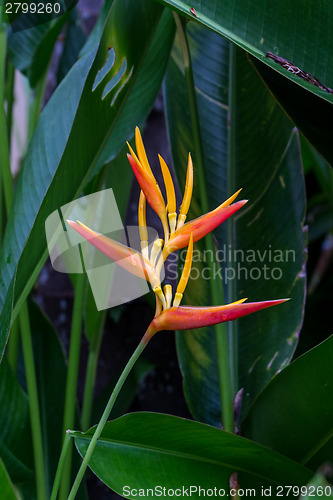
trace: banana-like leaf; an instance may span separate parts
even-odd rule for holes
[[[111,138],[116,126],[126,123],[126,132],[132,134],[137,121],[144,119],[154,100],[162,77],[172,41],[174,30],[171,13],[166,11],[162,16],[163,8],[150,1],[117,0],[113,3],[98,46],[85,54],[73,67],[56,91],[43,112],[30,145],[17,186],[2,249],[0,264],[0,309],[5,306],[11,286],[17,268],[15,291],[16,315],[22,302],[31,288],[47,256],[46,242],[43,236],[45,219],[56,209],[78,197],[97,164],[103,150]],[[155,78],[148,82],[145,74],[138,87],[140,74],[148,57],[158,62]],[[8,334],[10,313],[6,312],[7,321],[2,323],[0,333],[1,357]],[[118,142],[114,139],[114,156],[119,150],[119,137]],[[141,93],[145,97],[141,106]],[[130,114],[135,105],[136,113]],[[150,94],[148,85],[153,89]],[[136,99],[132,98],[135,90]],[[123,141],[130,137],[125,135]],[[121,131],[117,129],[116,135]]]
[[[148,489],[160,488],[163,496],[163,487],[167,497],[178,496],[185,498],[191,492],[191,498],[202,498],[204,490],[210,490],[206,495],[213,496],[214,487],[221,493],[214,496],[229,496],[229,477],[236,472],[241,489],[254,489],[257,497],[263,486],[272,486],[272,498],[277,498],[275,494],[277,485],[291,484],[296,485],[306,484],[312,475],[310,470],[275,452],[243,438],[200,423],[168,415],[149,413],[133,413],[107,423],[101,437],[99,439],[89,464],[94,473],[112,489],[123,496],[134,499]],[[83,457],[91,439],[94,427],[86,433],[73,432],[76,446]],[[247,495],[254,496],[253,491]],[[202,490],[199,494],[199,485]]]
[[[244,53],[223,38],[193,23],[188,29],[203,149],[205,173],[204,182],[211,210],[241,187],[243,197],[249,199],[249,203],[214,232],[217,239],[217,251],[215,256],[206,253],[204,243],[195,246],[193,264],[196,268],[184,297],[188,304],[207,305],[211,303],[209,279],[223,279],[226,302],[248,297],[252,301],[292,297],[288,303],[228,324],[231,339],[238,340],[236,351],[239,378],[235,382],[235,392],[243,388],[242,417],[246,414],[251,402],[277,372],[289,362],[296,346],[303,315],[304,289],[305,236],[303,228],[305,195],[297,132],[293,128],[252,68]],[[221,422],[221,417],[215,337],[211,328],[178,333],[177,342],[181,368],[183,372],[185,394],[191,411],[196,419],[218,426]],[[165,91],[169,133],[174,163],[179,181],[184,182],[187,153],[194,150],[184,74],[179,46],[175,45],[166,78]],[[190,219],[202,214],[197,175]],[[194,176],[196,173],[196,159],[194,155]],[[239,398],[236,406],[239,412]]]
[[[326,462],[331,462],[333,454],[333,426],[332,422],[333,408],[333,367],[332,363],[333,349],[333,335],[331,337],[305,354],[298,358],[272,380],[255,402],[244,423],[243,433],[247,437],[276,450],[297,461],[304,464],[315,471],[318,467]]]
[[[331,56],[333,49],[333,42],[331,34],[331,27],[333,23],[333,4],[329,2],[321,2],[319,6],[315,0],[308,0],[305,8],[303,0],[296,0],[291,3],[287,0],[281,0],[276,3],[268,3],[263,0],[250,0],[245,3],[240,0],[208,0],[204,2],[200,0],[157,0],[162,4],[167,5],[193,21],[201,24],[230,40],[256,58],[256,67],[290,117],[331,165],[333,158],[331,150],[332,134],[332,127],[333,79],[333,66],[331,62]],[[286,60],[289,70],[265,55],[268,51]]]
[[[0,457],[0,475],[1,493],[2,497],[7,500],[17,500],[17,497],[12,483],[7,471],[3,462]]]

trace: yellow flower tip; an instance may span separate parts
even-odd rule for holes
[[[182,299],[183,295],[184,294],[180,293],[177,291],[175,295],[175,297],[173,303],[173,307],[178,307]]]
[[[172,295],[172,287],[170,284],[166,284],[164,287],[164,294],[166,302],[166,307],[169,308],[171,307]]]
[[[183,200],[182,204],[180,208],[180,214],[183,215],[187,215],[188,210],[191,202],[193,187],[193,166],[192,159],[190,154],[189,152],[188,160],[188,164],[187,171],[185,188]]]
[[[226,207],[230,205],[236,198],[242,190],[244,188],[241,188],[230,197],[224,202],[221,205],[221,207]],[[247,199],[246,201],[248,201]]]
[[[153,248],[152,246],[150,261],[152,266],[155,267],[157,258],[162,248],[164,241],[165,240],[158,238],[153,244]]]
[[[161,167],[163,177],[166,189],[167,197],[167,201],[168,213],[172,213],[176,212],[176,202],[174,184],[171,176],[170,171],[166,163],[163,158],[159,155],[158,156]]]
[[[164,310],[167,307],[165,297],[162,290],[160,286],[155,286],[153,289],[154,292],[159,299],[162,304]]]
[[[135,141],[137,153],[139,160],[141,163],[144,169],[153,177],[154,177],[150,166],[148,160],[145,149],[140,131],[138,127],[136,127],[135,132]]]
[[[138,166],[138,167],[143,168],[137,156],[132,148],[128,142],[127,144],[130,151],[130,155],[128,152],[127,156],[130,161],[130,157],[132,157],[132,158]]]
[[[177,223],[177,214],[176,212],[174,213],[169,213],[168,216],[170,229],[170,233],[171,235],[175,232]]]

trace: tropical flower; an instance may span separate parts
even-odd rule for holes
[[[193,244],[205,236],[241,208],[248,200],[243,200],[233,203],[241,189],[214,210],[191,221],[185,223],[193,192],[193,165],[190,153],[188,159],[186,182],[182,203],[177,214],[175,190],[169,168],[161,156],[159,158],[166,191],[166,203],[149,164],[139,129],[136,128],[135,134],[136,154],[128,143],[129,151],[128,158],[141,189],[138,207],[138,220],[141,245],[141,253],[94,231],[78,221],[67,221],[71,227],[107,256],[131,273],[150,282],[156,297],[156,307],[155,316],[148,328],[144,337],[146,342],[157,332],[163,330],[181,330],[197,328],[233,320],[271,306],[284,302],[289,299],[283,299],[249,303],[245,303],[246,299],[242,299],[227,305],[205,307],[179,306],[190,275],[193,253]],[[160,277],[163,264],[170,253],[188,246],[185,264],[174,297],[171,285],[167,284],[162,288]],[[146,201],[160,218],[164,233],[164,240],[160,238],[155,240],[150,251],[146,221]]]

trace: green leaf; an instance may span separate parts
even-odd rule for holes
[[[323,498],[333,498],[333,486],[329,484],[322,473],[318,472],[311,480],[304,489],[305,493],[300,496],[300,500],[309,500],[313,499],[317,500]]]
[[[43,236],[45,219],[56,209],[78,197],[95,168],[101,153],[121,120],[126,123],[132,135],[139,113],[142,121],[148,112],[146,99],[144,108],[137,99],[137,113],[134,118],[130,114],[123,115],[150,47],[155,45],[154,34],[161,17],[162,9],[150,1],[116,0],[113,4],[103,32],[98,50],[94,49],[77,62],[59,86],[43,112],[30,145],[17,186],[4,240],[0,264],[0,305],[2,310],[8,297],[9,286],[18,267],[15,289],[15,316],[22,302],[31,288],[47,256],[46,242]],[[109,47],[113,48],[116,59],[102,81],[92,93],[97,75],[106,63]],[[163,22],[168,24],[169,29],[165,29],[166,40],[171,43],[174,27],[169,20],[163,15]],[[0,336],[2,347],[6,342],[9,326],[8,322],[1,325]],[[103,99],[104,87],[111,81],[113,87]],[[166,61],[161,58],[160,64],[165,67]],[[119,150],[119,145],[115,144],[115,155]],[[150,94],[152,104],[155,94]],[[164,58],[169,55],[165,49]],[[123,142],[130,137],[123,136]],[[110,56],[112,62],[112,50]]]
[[[47,69],[50,61],[57,38],[69,14],[66,14],[53,21],[35,26],[31,28],[16,32],[11,32],[8,38],[8,54],[15,67],[28,77],[32,88],[36,85],[38,81]]]
[[[80,19],[78,15],[76,7],[74,7],[70,12],[69,16],[68,25],[67,23],[64,45],[59,64],[57,71],[57,79],[59,83],[66,75],[70,69],[77,60],[79,56],[80,51],[86,40],[86,36],[83,29]]]
[[[48,484],[49,494],[51,491],[53,481],[61,450],[63,438],[64,391],[58,389],[66,387],[66,378],[67,370],[64,353],[62,347],[55,331],[51,323],[35,303],[31,301],[29,304],[29,313],[32,333],[38,390],[40,401],[40,410],[43,436],[44,458]]]
[[[30,433],[30,422],[27,396],[18,383],[13,374],[6,359],[0,365],[0,455],[14,483],[29,480],[32,475],[33,459],[31,451],[32,447]]]
[[[173,490],[193,487],[225,489],[229,493],[229,478],[232,473],[238,472],[239,485],[243,488],[258,488],[267,484],[306,484],[311,476],[311,472],[300,465],[266,448],[235,435],[196,422],[162,414],[146,413],[128,414],[116,420],[108,422],[97,444],[89,464],[94,473],[111,488],[118,493],[129,498],[135,498],[134,494],[124,494],[124,486],[129,485],[131,489],[142,489],[159,487]],[[80,453],[84,455],[88,446],[94,429],[84,433],[73,433],[76,445]],[[192,498],[199,498],[199,492],[192,492]]]
[[[333,405],[333,368],[332,364],[333,348],[333,335],[330,338],[297,359],[275,377],[256,400],[244,424],[243,432],[245,436],[273,449],[282,452],[287,456],[302,463],[315,470],[326,461],[331,461],[333,454],[333,427],[332,423]]]
[[[266,52],[272,52],[292,62],[306,72],[316,75],[323,84],[333,87],[333,68],[331,62],[331,56],[333,49],[333,41],[331,35],[331,26],[333,22],[333,3],[325,2],[318,7],[318,3],[314,0],[308,0],[304,13],[304,2],[300,0],[295,0],[291,3],[287,0],[281,0],[277,3],[269,4],[264,0],[250,0],[245,4],[240,0],[228,0],[221,2],[217,0],[207,0],[203,2],[199,0],[158,0],[159,2],[181,13],[192,20],[222,35],[266,64],[285,77],[329,102],[333,103],[333,96],[288,71],[273,61],[265,57]]]
[[[273,69],[254,58],[250,58],[258,72],[273,94],[297,127],[312,144],[330,164],[333,164],[333,158],[331,144],[332,131],[331,122],[331,117],[333,108],[332,103],[322,99],[318,93],[327,94],[327,92],[320,90],[314,93],[309,91],[301,86],[297,85],[297,81],[293,82]],[[318,88],[312,85],[308,82],[308,86]],[[289,71],[285,70],[286,74]]]
[[[215,231],[218,251],[215,256],[205,253],[205,242],[196,243],[192,276],[184,297],[189,305],[211,305],[209,279],[223,279],[226,303],[247,297],[252,301],[292,297],[289,302],[228,324],[229,335],[239,343],[235,348],[239,381],[235,380],[235,393],[243,387],[242,417],[246,414],[251,402],[277,371],[287,364],[295,349],[303,315],[305,277],[303,268],[305,259],[305,237],[303,229],[305,195],[297,134],[252,68],[244,53],[214,33],[191,23],[188,30],[194,75],[204,159],[205,175],[205,187],[212,210],[242,186],[242,196],[250,202]],[[177,333],[177,343],[181,368],[184,375],[184,390],[189,407],[195,419],[219,426],[221,415],[215,340],[212,328]],[[175,169],[179,180],[184,186],[187,154],[193,151],[193,141],[182,59],[178,43],[173,50],[166,78],[165,93],[169,133]],[[194,169],[195,182],[189,220],[202,214],[195,156]]]
[[[0,474],[1,494],[2,498],[6,500],[17,500],[17,497],[12,483],[7,471],[3,462],[0,457]]]
[[[316,0],[308,0],[304,11],[304,1],[296,0],[291,3],[287,0],[282,0],[272,5],[262,0],[250,0],[246,2],[230,0],[221,2],[217,0],[208,0],[204,2],[200,0],[157,0],[196,22],[201,24],[230,40],[256,58],[254,62],[261,75],[296,125],[330,163],[333,163],[331,144],[332,131],[331,122],[333,95],[308,82],[265,56],[267,52],[271,52],[291,62],[300,69],[317,77],[323,85],[333,88],[333,68],[331,61],[333,46],[330,27],[333,21],[333,4],[329,2],[322,3],[319,9]]]

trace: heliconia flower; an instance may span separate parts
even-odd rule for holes
[[[79,221],[66,220],[67,222],[73,229],[87,240],[96,248],[129,272],[151,283],[153,287],[160,285],[160,280],[154,268],[148,260],[144,258],[142,254],[125,245],[113,240],[112,239],[89,228]]]
[[[247,203],[248,200],[242,200],[232,204],[230,204],[235,198],[238,195],[239,191],[214,210],[195,219],[188,222],[175,231],[166,244],[164,248],[164,256],[166,257],[171,253],[182,248],[186,247],[189,243],[191,232],[193,235],[193,241],[196,242],[212,231]]]
[[[145,335],[147,341],[157,332],[163,330],[183,330],[199,328],[234,320],[241,317],[275,305],[280,304],[290,299],[282,299],[249,303],[244,303],[246,299],[242,299],[233,303],[225,305],[205,307],[185,306],[173,307],[165,309],[157,316],[153,319]]]

